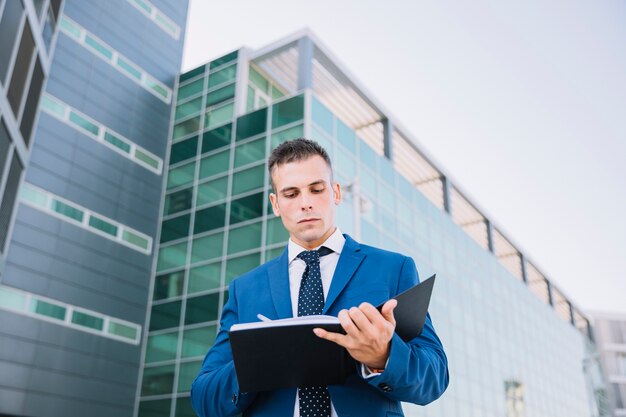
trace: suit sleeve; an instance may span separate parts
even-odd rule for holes
[[[214,344],[205,357],[200,371],[191,388],[191,398],[193,407],[199,417],[219,417],[236,416],[246,409],[255,397],[257,393],[240,393],[228,336],[228,331],[232,325],[238,323],[237,292],[235,286],[236,281],[232,281],[229,290],[229,300],[223,308],[218,335]]]
[[[442,344],[435,332],[428,314],[421,334],[407,343],[394,333],[391,343],[390,355],[385,371],[376,376],[366,379],[366,382],[385,396],[390,399],[425,405],[439,398],[448,386],[449,378],[447,360]],[[418,276],[414,261],[410,258],[406,257],[401,269],[400,279],[398,285],[398,293],[418,284]]]

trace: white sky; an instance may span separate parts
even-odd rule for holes
[[[465,193],[584,313],[593,310],[626,312],[626,2],[619,0],[438,1],[430,0],[379,1],[369,0],[235,0],[221,1],[191,0],[183,61],[184,71],[245,45],[257,49],[304,27],[309,27],[352,74],[416,137],[422,147]]]

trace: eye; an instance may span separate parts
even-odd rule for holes
[[[324,192],[325,188],[326,187],[314,187],[316,188],[312,188],[311,191],[312,193],[317,194]]]
[[[296,192],[286,192],[288,193],[284,193],[283,196],[284,197],[288,199],[296,198],[297,194]]]

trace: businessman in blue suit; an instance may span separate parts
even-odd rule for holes
[[[222,312],[220,329],[215,343],[206,356],[198,376],[191,387],[192,406],[200,417],[240,415],[258,417],[367,417],[403,416],[401,401],[425,405],[440,397],[448,385],[447,357],[428,316],[421,335],[406,343],[395,332],[394,309],[397,301],[388,299],[417,284],[418,276],[414,261],[409,257],[361,244],[341,232],[334,222],[334,208],[341,202],[341,186],[333,180],[331,162],[326,152],[318,143],[305,139],[297,139],[281,144],[273,151],[268,163],[273,189],[270,199],[274,213],[280,217],[290,236],[288,246],[281,256],[264,264],[233,281],[229,289],[229,299]],[[311,314],[337,315],[346,334],[333,333],[320,329],[313,330],[317,336],[345,347],[355,361],[355,372],[342,384],[323,387],[299,387],[259,392],[240,392],[228,338],[228,331],[233,324],[259,321],[256,314],[262,314],[273,320]],[[386,301],[381,312],[374,307]]]

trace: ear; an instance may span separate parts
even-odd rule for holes
[[[270,202],[272,206],[273,213],[277,216],[280,217],[280,210],[279,208],[276,194],[272,193],[270,193],[269,196]]]
[[[334,182],[332,186],[334,194],[334,201],[335,205],[339,205],[342,199],[341,189],[341,185],[337,182]]]

